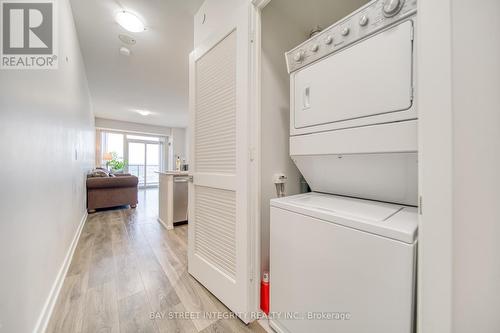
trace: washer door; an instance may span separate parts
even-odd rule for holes
[[[294,102],[294,127],[297,129],[389,113],[408,110],[412,107],[412,43],[413,25],[410,20],[405,22],[313,64],[297,72],[293,80]]]

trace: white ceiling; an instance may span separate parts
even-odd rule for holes
[[[72,8],[84,60],[95,113],[97,117],[173,127],[187,127],[188,109],[188,56],[193,47],[193,17],[203,0],[87,0],[71,0]],[[119,26],[114,19],[115,13],[122,9],[130,11],[138,15],[146,25],[147,30],[139,33],[129,33]],[[124,44],[118,38],[118,34],[127,34],[137,39],[136,45],[128,46],[132,53],[129,57],[120,55],[119,50]],[[144,117],[134,111],[139,109],[152,111],[151,115]]]

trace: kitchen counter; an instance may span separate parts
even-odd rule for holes
[[[159,174],[170,175],[180,175],[185,176],[189,174],[189,172],[187,171],[172,171],[166,170],[168,171],[154,171]]]

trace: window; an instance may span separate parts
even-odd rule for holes
[[[98,165],[105,167],[109,164],[106,158],[112,157],[125,162],[124,170],[139,177],[139,187],[157,186],[159,182],[158,171],[166,168],[167,164],[168,146],[164,144],[167,140],[167,137],[157,136],[152,136],[144,134],[135,134],[123,133],[112,131],[98,130],[97,141],[97,157]]]
[[[124,147],[123,134],[106,132],[102,134],[104,134],[105,138],[103,141],[105,144],[105,148],[104,152],[115,153],[116,153],[119,159],[123,159],[124,157]]]

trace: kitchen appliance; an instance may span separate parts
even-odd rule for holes
[[[185,223],[188,221],[188,191],[189,175],[173,175],[173,221],[174,225]]]

